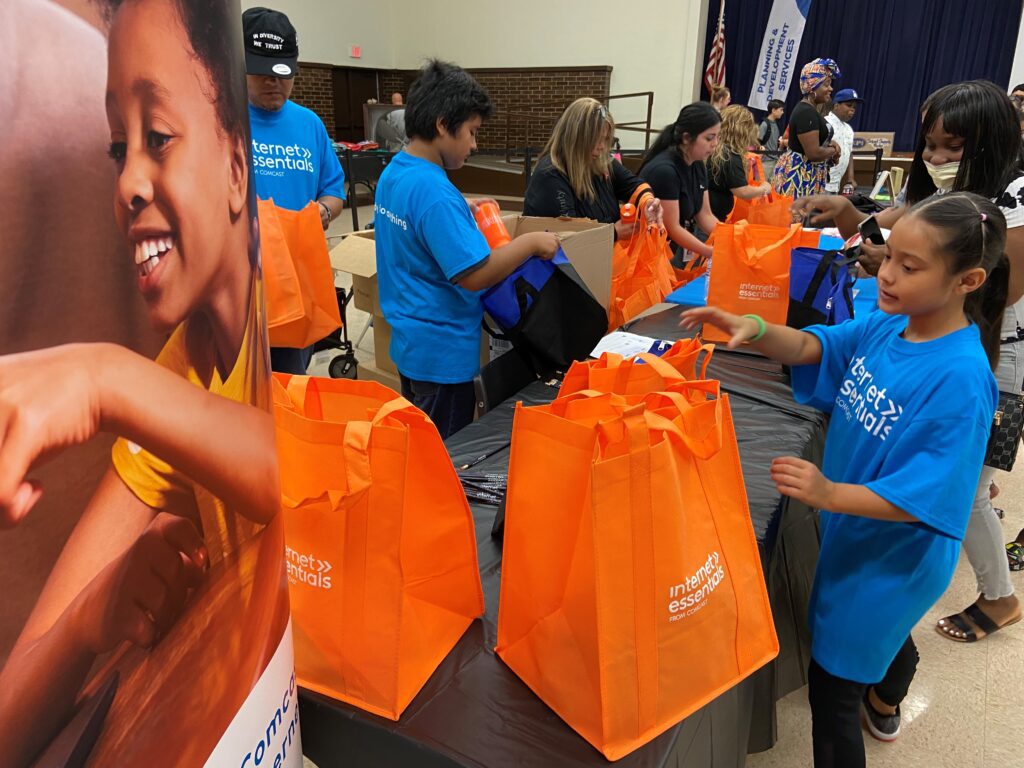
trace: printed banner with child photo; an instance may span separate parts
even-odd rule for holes
[[[239,5],[225,0],[7,0],[0,13],[8,67],[0,92],[5,109],[5,149],[0,158],[0,281],[6,290],[0,318],[0,571],[6,594],[0,621],[0,765],[65,765],[72,755],[93,765],[302,765],[289,613],[255,195],[252,172]]]

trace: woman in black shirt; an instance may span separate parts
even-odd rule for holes
[[[740,105],[731,105],[721,111],[722,120],[718,144],[707,164],[710,178],[709,199],[712,212],[721,221],[725,221],[734,206],[734,198],[749,200],[762,198],[771,191],[771,185],[762,178],[758,184],[748,184],[747,164],[746,155],[750,147],[757,144],[757,131],[752,112]]]
[[[791,113],[789,123],[789,151],[780,156],[774,171],[773,186],[781,194],[796,198],[823,193],[828,180],[829,164],[834,162],[840,157],[841,151],[839,145],[833,141],[831,128],[818,111],[817,106],[827,103],[831,97],[833,81],[840,78],[839,68],[832,59],[816,59],[803,67],[800,78],[800,86],[803,97]]]
[[[620,222],[620,204],[643,195],[645,184],[619,162],[610,157],[609,151],[614,134],[614,123],[606,107],[595,99],[581,98],[572,103],[559,119],[530,180],[524,200],[524,215],[553,217],[590,218],[602,223],[615,223],[616,238],[629,237],[635,225]],[[662,227],[662,211],[660,202],[649,193],[643,207],[643,215],[649,223]]]
[[[678,247],[709,258],[713,249],[692,233],[695,226],[710,234],[718,223],[711,211],[707,193],[708,181],[705,163],[717,145],[721,116],[710,104],[699,102],[684,107],[673,124],[666,126],[645,156],[639,171],[639,176],[650,184],[653,192],[663,203],[665,227],[670,238]]]

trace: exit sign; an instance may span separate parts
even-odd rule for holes
[[[361,58],[362,52],[360,45],[350,45],[350,52],[349,54],[351,58]]]

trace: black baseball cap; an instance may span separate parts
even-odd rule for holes
[[[298,52],[296,31],[287,16],[283,13],[262,7],[255,7],[245,11],[242,16],[243,24],[246,67],[247,74],[287,78],[293,78],[298,72],[297,60]]]

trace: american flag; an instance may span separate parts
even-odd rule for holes
[[[720,12],[716,32],[712,45],[704,75],[704,81],[709,93],[714,86],[720,86],[725,84],[726,71],[725,62],[725,29],[724,22],[725,0],[721,0]]]

